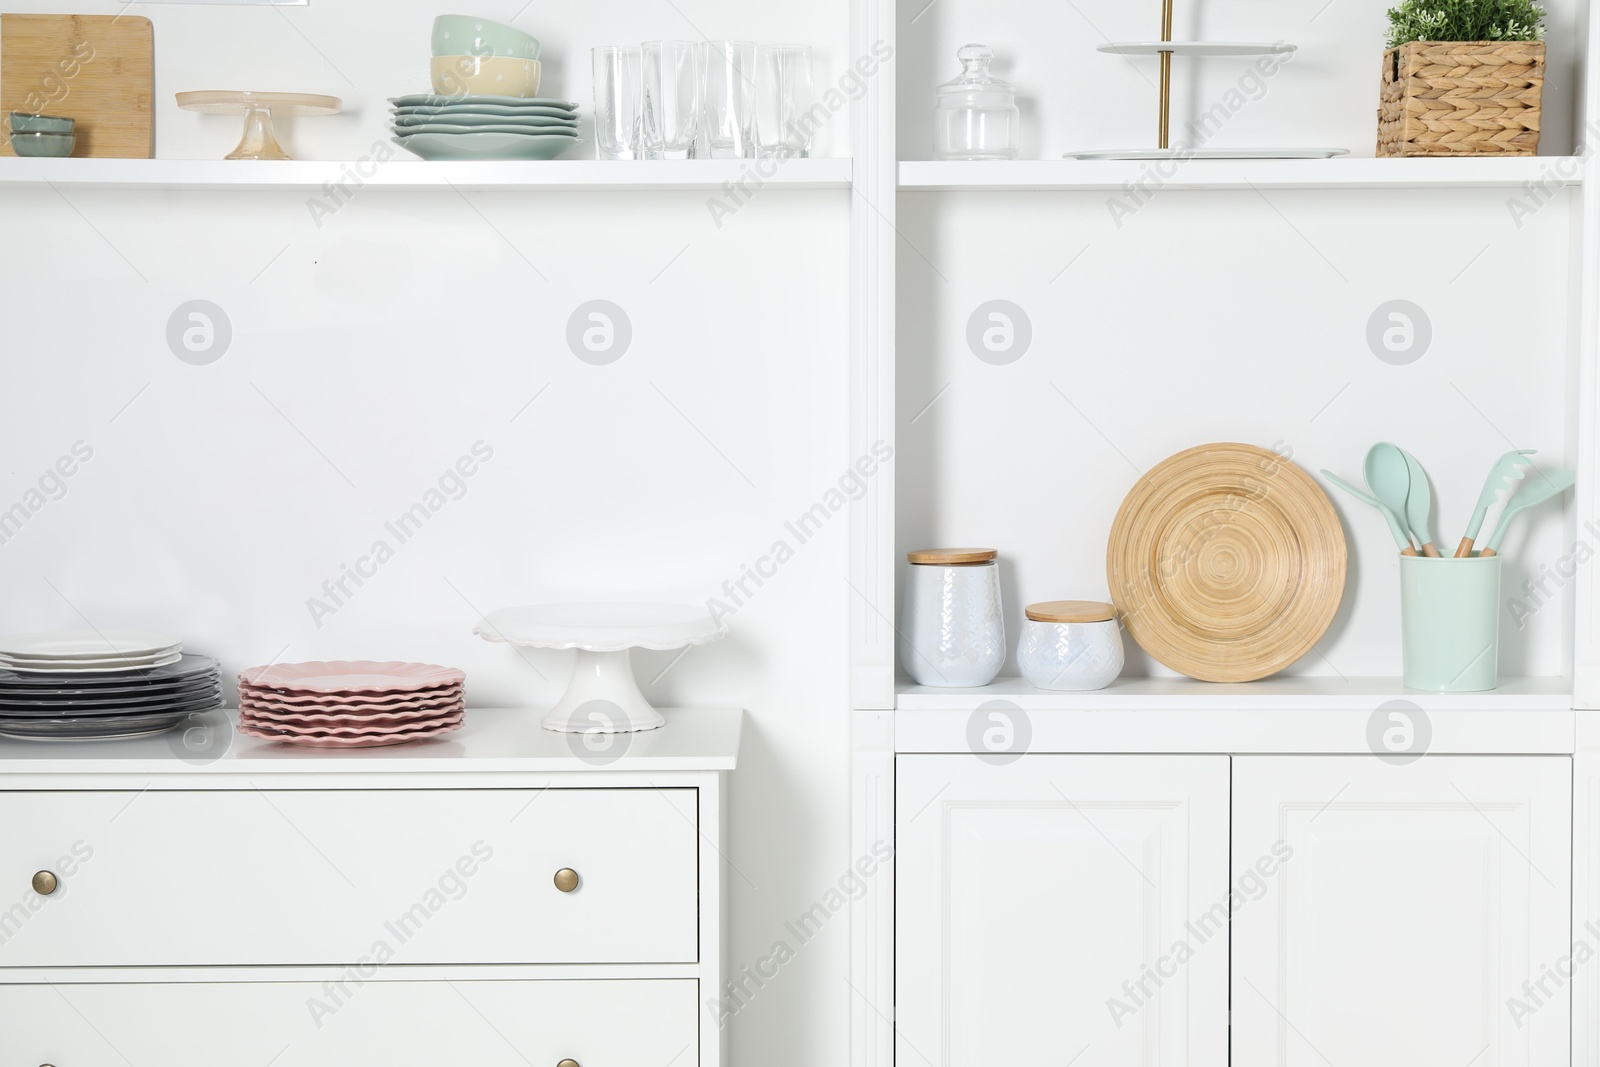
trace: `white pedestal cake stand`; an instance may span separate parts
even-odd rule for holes
[[[545,729],[569,733],[645,731],[662,727],[666,720],[647,702],[636,683],[630,663],[630,649],[672,650],[708,643],[726,636],[726,628],[711,619],[703,606],[621,603],[536,605],[503,609],[488,614],[473,631],[484,639],[522,647],[577,651],[571,677],[563,697],[542,722]]]

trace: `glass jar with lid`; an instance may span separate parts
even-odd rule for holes
[[[995,53],[986,45],[970,44],[962,47],[957,54],[963,65],[962,74],[938,87],[935,124],[935,156],[942,160],[1000,160],[1017,158],[1020,147],[1020,112],[1017,106],[1015,86],[992,75],[989,69]]]

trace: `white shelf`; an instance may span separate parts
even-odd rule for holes
[[[1575,750],[1576,724],[1569,681],[1558,678],[1507,678],[1495,692],[1475,694],[1427,694],[1404,689],[1397,678],[1272,678],[1244,685],[1219,685],[1183,679],[1125,679],[1100,692],[1058,693],[1039,690],[1020,678],[1003,678],[982,689],[936,689],[898,683],[894,746],[897,752],[971,754],[969,732],[974,712],[987,702],[1002,701],[1026,714],[1031,735],[1027,752],[1132,753],[1302,753],[1372,755],[1368,740],[1369,721],[1380,705],[1392,700],[1406,700],[1427,715],[1433,737],[1426,751],[1437,754],[1510,754],[1569,753]]]
[[[899,187],[903,190],[944,191],[975,191],[1122,190],[1130,183],[1144,183],[1146,189],[1381,189],[1458,187],[1473,188],[1519,188],[1529,182],[1559,187],[1580,185],[1583,163],[1573,156],[1474,159],[1407,158],[1403,159],[1349,158],[1297,160],[1206,160],[1170,161],[1052,160],[970,161],[904,161],[899,164]]]
[[[844,189],[851,185],[853,166],[851,159],[636,161],[601,161],[595,160],[430,162],[414,159],[397,147],[395,158],[382,162],[92,159],[0,159],[0,186],[92,187],[114,189],[256,189],[321,190],[327,182],[402,190],[456,189],[469,190],[720,190],[728,182],[743,182],[753,187]]]
[[[903,678],[896,681],[896,708],[926,710],[949,709],[970,711],[986,700],[1003,699],[1027,710],[1157,709],[1370,710],[1388,699],[1405,699],[1423,708],[1559,710],[1572,709],[1571,682],[1562,678],[1504,677],[1498,689],[1482,693],[1432,694],[1404,688],[1398,677],[1278,676],[1251,683],[1231,684],[1208,683],[1185,678],[1122,678],[1104,690],[1076,693],[1041,690],[1020,677],[1006,676],[985,687],[965,689],[918,686]]]
[[[1288,54],[1296,51],[1297,45],[1280,43],[1210,42],[1192,41],[1142,41],[1138,42],[1110,42],[1097,47],[1100,53],[1141,56],[1151,56],[1166,52],[1176,55],[1193,56],[1242,56]]]

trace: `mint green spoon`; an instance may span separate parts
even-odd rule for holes
[[[1406,524],[1421,547],[1421,555],[1429,557],[1439,557],[1440,553],[1434,543],[1430,528],[1432,504],[1431,491],[1425,471],[1413,455],[1403,449],[1396,449],[1404,458],[1410,473],[1410,483],[1406,507]]]
[[[1411,544],[1410,538],[1408,504],[1411,488],[1410,468],[1402,451],[1392,444],[1381,442],[1368,449],[1363,466],[1363,474],[1369,490],[1391,512],[1401,520],[1401,529],[1407,531],[1407,545]]]
[[[1413,556],[1417,554],[1397,515],[1383,503],[1372,495],[1349,484],[1324,468],[1321,473],[1333,484],[1343,489],[1359,500],[1372,506],[1382,514],[1388,523],[1396,543],[1401,548],[1401,554]]]

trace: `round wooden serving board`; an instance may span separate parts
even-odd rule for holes
[[[1161,664],[1195,679],[1217,682],[1253,681],[1279,672],[1309,651],[1331,623],[1342,600],[1347,570],[1347,550],[1342,528],[1330,501],[1308,474],[1276,453],[1246,444],[1220,443],[1192,448],[1164,460],[1136,483],[1121,506],[1112,527],[1107,552],[1108,579],[1114,602],[1132,639]]]

